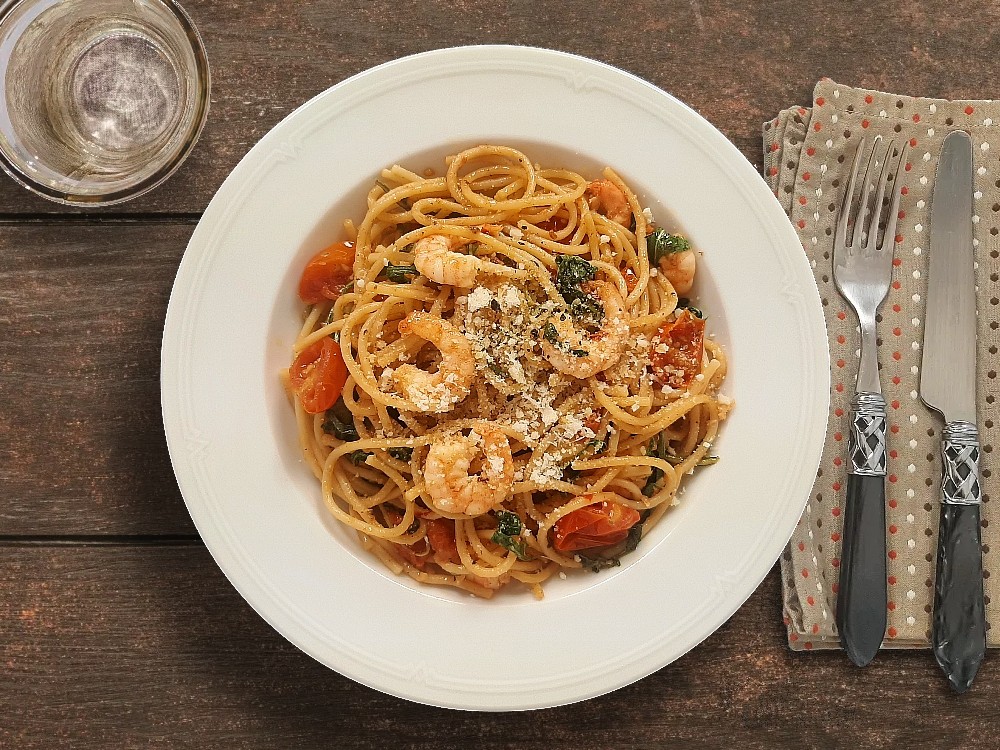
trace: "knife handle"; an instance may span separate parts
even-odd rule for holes
[[[963,692],[969,688],[985,655],[986,641],[980,515],[981,493],[978,465],[980,450],[976,426],[970,422],[956,421],[947,424],[943,430],[942,453],[943,464],[941,516],[939,529],[932,645],[937,662],[957,692]]]
[[[851,465],[847,482],[847,494],[836,618],[841,645],[852,662],[858,666],[866,666],[878,652],[885,634],[887,601],[885,512],[886,432],[885,401],[879,393],[856,393],[852,403],[852,427],[850,435],[850,453]]]

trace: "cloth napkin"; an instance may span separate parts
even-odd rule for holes
[[[927,99],[849,87],[824,78],[815,86],[812,106],[788,108],[763,126],[765,175],[790,218],[814,271],[827,324],[832,368],[831,410],[822,460],[808,503],[781,561],[784,618],[792,650],[839,647],[835,618],[846,488],[849,409],[857,372],[860,336],[856,317],[834,287],[831,261],[837,212],[858,142],[865,137],[869,150],[876,134],[908,146],[899,214],[892,283],[878,318],[878,359],[888,414],[887,539],[888,610],[885,648],[928,647],[932,617],[941,467],[939,443],[943,420],[923,405],[918,396],[927,282],[930,212],[937,161],[945,135],[957,128],[971,133],[975,157],[974,229],[978,315],[978,358],[977,397],[983,493],[982,527],[988,646],[1000,646],[1000,630],[989,630],[991,621],[1000,623],[1000,518],[1000,395],[997,376],[1000,367],[1000,102]]]

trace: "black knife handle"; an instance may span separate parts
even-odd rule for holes
[[[885,402],[879,393],[857,393],[852,402],[852,427],[850,437],[851,466],[848,478],[836,620],[842,647],[854,665],[864,666],[871,662],[881,645],[886,629],[887,591],[885,509]]]
[[[986,639],[980,516],[981,490],[978,467],[979,447],[976,426],[968,422],[950,422],[943,431],[942,454],[943,464],[941,516],[939,529],[932,645],[936,660],[957,692],[963,692],[969,688],[985,655]]]

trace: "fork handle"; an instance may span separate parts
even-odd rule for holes
[[[859,392],[854,397],[851,408],[850,459],[841,561],[841,567],[836,617],[841,644],[851,661],[858,666],[868,665],[878,651],[885,635],[887,599],[885,515],[886,429],[885,401],[879,393]]]

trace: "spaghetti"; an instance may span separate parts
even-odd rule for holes
[[[674,504],[684,476],[718,459],[708,453],[732,402],[718,393],[728,366],[721,348],[704,334],[705,320],[686,298],[694,281],[697,254],[685,238],[655,226],[631,189],[610,169],[593,182],[569,170],[540,168],[513,147],[478,146],[448,158],[445,176],[418,175],[397,165],[383,171],[367,197],[368,209],[361,224],[345,223],[350,240],[326,248],[308,262],[298,293],[308,306],[285,383],[293,400],[304,458],[321,483],[324,503],[334,518],[356,531],[363,545],[393,571],[429,584],[453,586],[487,597],[514,580],[526,585],[540,598],[544,580],[565,570],[614,566]]]

